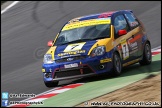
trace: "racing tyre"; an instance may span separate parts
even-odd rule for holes
[[[149,43],[146,43],[144,47],[143,56],[142,60],[138,62],[141,64],[139,65],[146,65],[151,64],[152,60],[151,45],[150,47]]]
[[[48,87],[54,87],[58,85],[58,81],[54,82],[44,82],[47,88]]]
[[[119,76],[121,74],[122,68],[122,64],[121,59],[118,53],[115,52],[113,56],[113,68],[112,75],[115,76]]]

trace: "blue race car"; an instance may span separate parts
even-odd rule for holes
[[[42,68],[44,82],[47,87],[57,86],[59,81],[62,80],[76,78],[85,77],[98,74],[105,73],[109,73],[115,76],[120,75],[122,71],[122,67],[139,62],[142,65],[146,65],[150,64],[152,60],[151,51],[151,44],[146,34],[146,32],[142,23],[133,13],[131,10],[121,10],[117,11],[114,11],[97,14],[75,18],[67,22],[62,28],[54,40],[48,42],[48,45],[50,48],[44,56]]]

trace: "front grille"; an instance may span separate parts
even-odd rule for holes
[[[85,59],[87,57],[85,56],[74,56],[74,57],[64,58],[56,60],[55,61],[56,63],[67,62],[68,62],[68,59],[70,58],[74,59],[70,61]]]
[[[79,75],[85,74],[94,73],[88,66],[83,66],[85,67],[76,68],[66,69],[60,70],[56,70],[55,73],[54,78],[59,78],[72,76]],[[81,74],[80,69],[84,70],[83,71],[83,73]]]

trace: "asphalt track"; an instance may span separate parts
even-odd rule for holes
[[[72,18],[85,15],[96,13],[104,12],[110,10],[130,9],[134,11],[134,12],[144,24],[152,45],[152,49],[160,45],[161,45],[161,1],[126,1],[122,2],[116,1],[21,1],[13,7],[6,12],[1,15],[1,91],[12,93],[31,93],[38,94],[47,90],[49,90],[43,83],[41,69],[42,62],[43,58],[43,54],[48,50],[47,43],[48,40],[52,40],[54,38],[65,22]],[[60,81],[59,85],[72,83],[73,80],[67,80],[65,81]],[[23,100],[22,99],[9,99],[12,100]]]

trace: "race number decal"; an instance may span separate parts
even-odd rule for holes
[[[68,45],[65,49],[64,52],[74,51],[81,50],[83,46],[86,42],[81,42],[83,43],[72,44]]]
[[[125,60],[125,59],[129,58],[129,52],[128,45],[126,41],[126,40],[121,43],[123,55],[123,59]]]

